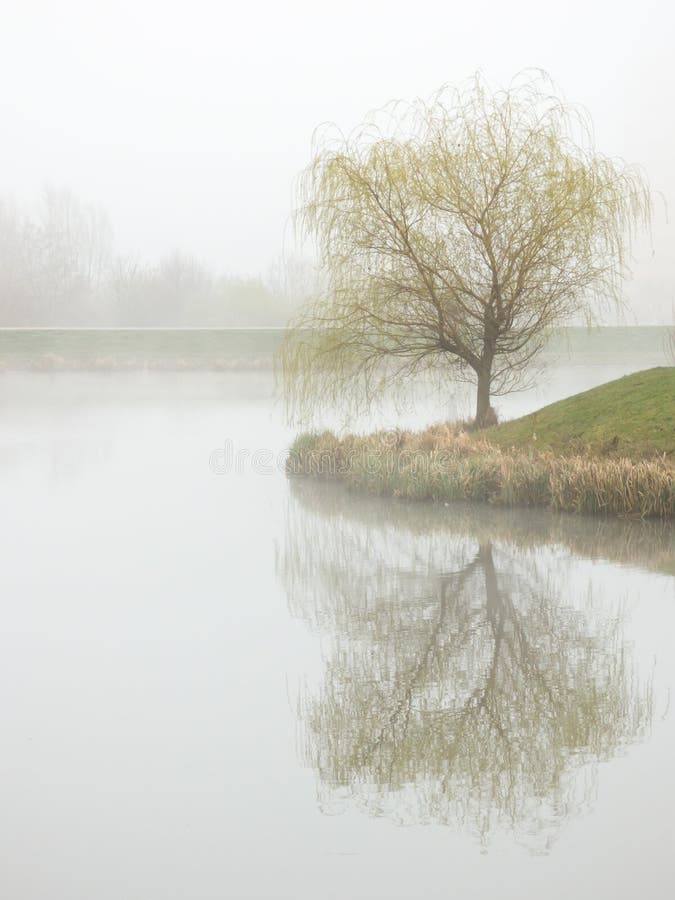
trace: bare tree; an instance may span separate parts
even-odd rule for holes
[[[23,324],[31,319],[34,309],[34,284],[31,248],[32,233],[30,225],[12,202],[5,198],[0,197],[0,321],[4,324]]]
[[[100,301],[108,274],[112,240],[112,229],[105,213],[99,208],[81,202],[70,190],[49,188],[44,191],[36,222],[33,227],[32,249],[39,302],[40,314],[47,322],[78,320]]]
[[[68,190],[46,189],[37,208],[31,212],[16,206],[4,198],[0,198],[0,317],[4,324],[24,325],[33,324],[77,324],[83,321],[99,318],[108,275],[112,232],[108,219],[99,208],[82,203]]]
[[[627,273],[627,255],[636,227],[650,222],[651,205],[648,187],[640,171],[594,150],[588,117],[558,99],[548,79],[541,74],[516,81],[507,91],[492,92],[478,75],[464,89],[443,88],[429,103],[392,104],[370,118],[350,136],[317,140],[312,162],[299,181],[299,225],[316,243],[327,287],[307,305],[285,343],[281,362],[291,418],[299,418],[330,404],[368,405],[377,395],[397,389],[408,376],[424,371],[471,380],[477,384],[476,421],[482,425],[489,416],[491,397],[517,387],[527,365],[540,350],[550,329],[577,313],[593,310],[593,300],[619,299],[622,278]]]

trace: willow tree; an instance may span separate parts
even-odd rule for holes
[[[647,182],[636,168],[596,152],[587,115],[559,100],[545,76],[517,80],[507,91],[492,92],[479,75],[461,89],[444,88],[429,102],[395,103],[373,115],[348,137],[317,137],[312,162],[299,179],[298,223],[317,246],[324,288],[295,320],[281,351],[282,369],[291,418],[299,419],[327,405],[348,405],[353,410],[368,406],[377,396],[398,389],[411,375],[431,370],[434,376],[468,380],[477,385],[476,418],[480,425],[489,417],[492,396],[515,389],[552,328],[580,313],[591,314],[598,301],[619,300],[631,244],[637,228],[649,223],[651,207]]]
[[[285,539],[276,560],[291,612],[321,635],[323,670],[317,682],[301,682],[297,696],[299,751],[304,762],[316,772],[319,803],[331,813],[351,799],[358,808],[407,824],[430,823],[467,827],[485,844],[497,829],[511,831],[536,851],[546,851],[570,817],[588,810],[596,794],[599,762],[613,757],[648,732],[653,715],[653,688],[634,661],[623,631],[623,614],[593,600],[590,583],[587,596],[567,590],[568,568],[550,558],[536,529],[522,535],[523,523],[500,511],[463,510],[451,518],[430,506],[402,507],[296,482],[292,484]],[[596,524],[587,526],[590,544],[605,539]],[[496,517],[503,538],[492,545]]]

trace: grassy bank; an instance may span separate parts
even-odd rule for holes
[[[0,329],[0,371],[127,371],[146,370],[173,371],[270,370],[283,334],[282,328],[196,328],[192,329],[146,328],[110,329]]]
[[[0,371],[133,371],[145,369],[174,371],[195,370],[244,370],[271,369],[285,330],[279,327],[109,328],[26,327],[22,328],[0,328]],[[659,365],[665,361],[669,328],[649,327],[564,328],[553,334],[541,356],[550,366],[573,359],[580,365],[611,364],[618,359],[636,368],[641,364]]]
[[[395,431],[339,438],[329,432],[301,435],[294,442],[288,462],[288,473],[340,479],[356,489],[383,495],[441,502],[460,500],[481,501],[503,506],[541,506],[568,512],[671,518],[675,515],[675,430],[673,420],[675,401],[675,370],[662,368],[632,375],[552,405],[533,415],[481,432],[467,433],[461,425],[437,424],[421,432]]]
[[[657,367],[624,377],[550,405],[530,415],[499,425],[484,432],[485,439],[498,446],[523,448],[535,446],[568,455],[578,453],[639,459],[660,454],[675,456],[675,367]]]

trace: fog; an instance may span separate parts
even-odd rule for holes
[[[653,234],[636,248],[635,278],[626,288],[631,307],[623,321],[644,324],[671,323],[675,298],[675,281],[670,256],[674,233],[666,212],[675,206],[675,175],[672,170],[675,88],[671,65],[672,15],[665,5],[573,1],[542,13],[541,4],[527,0],[501,6],[479,2],[454,6],[446,3],[344,2],[338,6],[305,2],[251,4],[128,2],[47,2],[4,0],[0,33],[2,143],[0,147],[0,197],[33,215],[43,201],[45,188],[68,189],[81,202],[105,213],[116,254],[153,269],[177,252],[204,267],[213,278],[265,279],[279,262],[298,255],[290,223],[294,178],[309,160],[313,129],[328,120],[348,132],[370,110],[395,97],[427,96],[445,82],[460,82],[479,68],[494,85],[504,85],[524,67],[545,67],[569,100],[583,104],[592,113],[598,149],[644,167],[656,196]]]
[[[503,4],[387,0],[271,3],[0,0],[0,665],[0,897],[9,900],[221,900],[448,899],[628,900],[671,897],[675,727],[671,708],[675,681],[675,550],[671,482],[675,409],[675,270],[672,264],[675,137],[671,15],[658,5],[576,1],[553,7],[527,0]],[[385,317],[349,279],[336,295],[361,306],[354,330],[331,327],[331,313],[289,330],[289,317],[330,281],[292,228],[299,175],[311,160],[313,133],[328,121],[345,134],[394,97],[412,101],[481,73],[497,89],[532,66],[545,68],[566,99],[589,109],[598,151],[638,164],[651,182],[654,229],[637,244],[626,309],[589,328],[573,317],[597,223],[612,262],[622,237],[607,218],[631,219],[615,185],[595,193],[592,166],[577,179],[568,158],[528,148],[525,192],[506,193],[498,243],[508,264],[504,290],[492,251],[481,261],[469,253],[457,279],[453,227],[422,233],[435,270],[416,260],[408,222],[420,222],[449,185],[491,187],[493,177],[452,163],[428,180],[441,187],[400,226],[417,279],[356,259],[347,240],[333,256],[381,281],[395,302]],[[327,445],[355,474],[388,476],[361,495],[333,479],[294,477],[301,454]],[[347,420],[355,436],[336,446],[330,433],[298,433],[292,423],[294,378],[304,371],[317,410],[312,426],[338,432]],[[502,366],[525,367],[530,346],[542,352],[513,392],[498,395]],[[488,248],[490,200],[469,215],[469,233]],[[473,428],[533,414],[516,437]],[[483,158],[451,131],[449,160]],[[367,215],[361,247],[385,255]],[[587,267],[612,292],[606,254]],[[363,371],[364,408],[343,375]],[[550,335],[548,310],[572,312]],[[433,288],[436,274],[448,285],[447,311]],[[419,298],[434,303],[432,321],[418,314]],[[448,236],[448,258],[438,254],[439,235]],[[348,241],[361,226],[346,217]],[[416,365],[433,351],[438,367]]]
[[[15,900],[85,900],[217,898],[432,898],[458,897],[605,900],[670,897],[674,720],[673,715],[673,524],[563,516],[544,510],[410,504],[340,492],[337,485],[290,482],[274,464],[292,436],[270,404],[270,373],[17,373],[0,377],[0,524],[3,539],[0,707],[1,747],[0,895]],[[570,391],[611,376],[607,367],[573,365],[556,379]],[[468,728],[443,767],[440,742],[455,737],[463,705]],[[229,440],[239,467],[219,470],[210,461]],[[382,751],[365,758],[356,752],[383,731]],[[458,582],[480,552],[489,564]],[[409,695],[412,713],[407,735],[399,712]],[[531,394],[520,402],[536,408],[544,398]],[[486,589],[488,575],[500,585],[498,594]]]

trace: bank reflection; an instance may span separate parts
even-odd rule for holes
[[[622,608],[565,581],[555,562],[565,550],[552,551],[542,528],[528,538],[532,516],[463,508],[444,510],[362,499],[307,481],[292,485],[286,541],[278,562],[292,612],[321,632],[324,668],[320,683],[302,688],[298,701],[302,756],[317,773],[321,806],[331,812],[348,802],[401,823],[433,823],[467,827],[485,844],[496,829],[508,829],[535,851],[546,851],[568,818],[590,807],[595,793],[598,765],[644,735],[652,719],[651,683],[637,671],[624,637]],[[642,544],[636,532],[608,529],[606,524],[543,519],[556,533],[555,545],[607,545],[609,556],[635,553]]]

